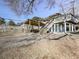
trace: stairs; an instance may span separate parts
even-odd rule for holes
[[[46,23],[46,25],[42,28],[41,28],[39,32],[40,34],[45,33],[51,28],[54,23],[53,24],[53,20],[50,20],[50,21]]]

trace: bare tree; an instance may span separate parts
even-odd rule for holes
[[[75,6],[77,6],[78,4],[77,2],[77,5],[74,4],[79,0],[4,0],[5,3],[12,8],[13,12],[14,11],[19,15],[26,14],[24,15],[33,13],[33,11],[39,7],[38,5],[42,3],[43,3],[48,7],[46,8],[50,8],[56,4],[57,5],[59,5],[60,9],[61,7],[62,12],[67,13],[75,13]],[[71,12],[71,10],[72,10],[72,11]]]
[[[62,11],[62,12],[66,13],[70,13],[74,15],[77,15],[79,11],[79,7],[78,9],[79,5],[79,0],[62,0],[65,2],[61,2],[59,5]]]
[[[47,4],[48,7],[52,7],[53,4],[54,6],[55,0],[5,0],[3,1],[7,4],[6,5],[10,6],[13,11],[14,11],[19,15],[26,14],[24,15],[33,13],[33,10],[37,8],[39,6],[36,6],[42,3],[48,3]],[[46,1],[47,1],[48,2],[46,2]]]

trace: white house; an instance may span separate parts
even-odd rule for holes
[[[65,33],[76,32],[78,29],[79,25],[78,18],[74,16],[71,14],[68,14],[64,15],[60,15],[52,19],[45,25],[43,29],[40,30],[41,33],[46,32],[50,32],[54,33],[65,32]]]

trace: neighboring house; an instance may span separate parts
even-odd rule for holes
[[[1,24],[3,25],[0,25],[0,31],[3,32],[7,31],[7,26],[5,24]]]
[[[28,20],[24,22],[21,26],[24,30],[30,31],[35,30],[39,31],[42,27],[43,26],[46,24],[44,22],[40,20],[41,21],[35,20]]]

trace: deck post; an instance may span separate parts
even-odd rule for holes
[[[29,19],[29,33],[31,29],[31,21]]]
[[[38,30],[40,30],[40,21],[38,21]]]

